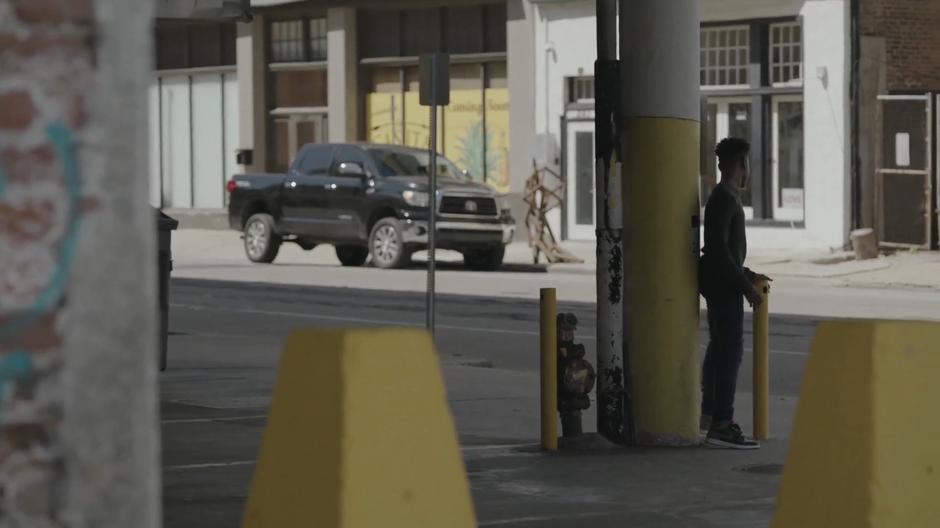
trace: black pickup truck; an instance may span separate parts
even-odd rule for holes
[[[229,226],[244,233],[244,245],[247,256],[252,262],[271,263],[283,242],[293,242],[308,251],[319,244],[332,244],[341,263],[346,266],[362,266],[371,254],[372,265],[381,268],[398,268],[408,265],[413,252],[426,248],[428,242],[429,196],[429,155],[427,151],[398,146],[371,144],[308,144],[301,148],[287,174],[237,174],[229,183]],[[437,247],[461,252],[468,267],[475,270],[495,270],[501,267],[506,246],[513,238],[515,226],[507,202],[488,186],[474,182],[446,158],[438,155]]]

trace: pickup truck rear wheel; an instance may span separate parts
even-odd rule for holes
[[[349,245],[344,245],[340,246],[336,246],[335,249],[336,254],[343,266],[352,267],[362,266],[366,261],[369,255],[369,249],[363,246]]]
[[[274,221],[270,214],[259,213],[250,217],[244,227],[244,246],[246,254],[251,262],[262,263],[269,263],[273,262],[278,253],[282,240],[280,236],[274,230]]]
[[[464,260],[465,265],[472,270],[477,271],[498,271],[502,266],[505,253],[505,247],[501,245],[483,249],[471,249],[463,252]]]
[[[369,247],[374,265],[379,268],[388,269],[400,268],[406,265],[410,258],[410,254],[404,243],[401,224],[396,218],[388,217],[379,220],[373,227],[369,240]]]

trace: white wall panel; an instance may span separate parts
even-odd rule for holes
[[[172,207],[192,207],[191,166],[190,89],[188,76],[163,77],[160,90],[162,110],[161,115],[161,126],[163,170],[163,206],[167,208]]]
[[[149,89],[148,98],[149,107],[148,126],[150,147],[149,152],[149,200],[151,205],[155,207],[161,207],[161,132],[160,93],[159,80],[155,78]]]
[[[237,75],[233,73],[224,75],[224,87],[223,116],[225,137],[223,155],[223,168],[225,181],[229,180],[240,169],[236,163],[236,151],[239,145],[239,91]]]
[[[193,206],[197,208],[220,208],[224,207],[223,196],[224,186],[223,182],[224,174],[223,154],[224,132],[222,118],[223,114],[222,79],[221,74],[206,74],[192,76],[193,175]]]

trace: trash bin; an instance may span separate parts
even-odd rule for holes
[[[166,370],[167,364],[168,322],[169,300],[169,281],[172,268],[171,243],[172,233],[178,226],[178,221],[156,209],[158,224],[158,270],[160,319],[159,336],[159,363],[160,371]]]

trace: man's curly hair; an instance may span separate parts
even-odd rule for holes
[[[732,137],[728,137],[720,141],[715,148],[715,153],[719,162],[719,167],[730,168],[734,166],[738,161],[743,159],[750,152],[750,145],[746,140]]]

